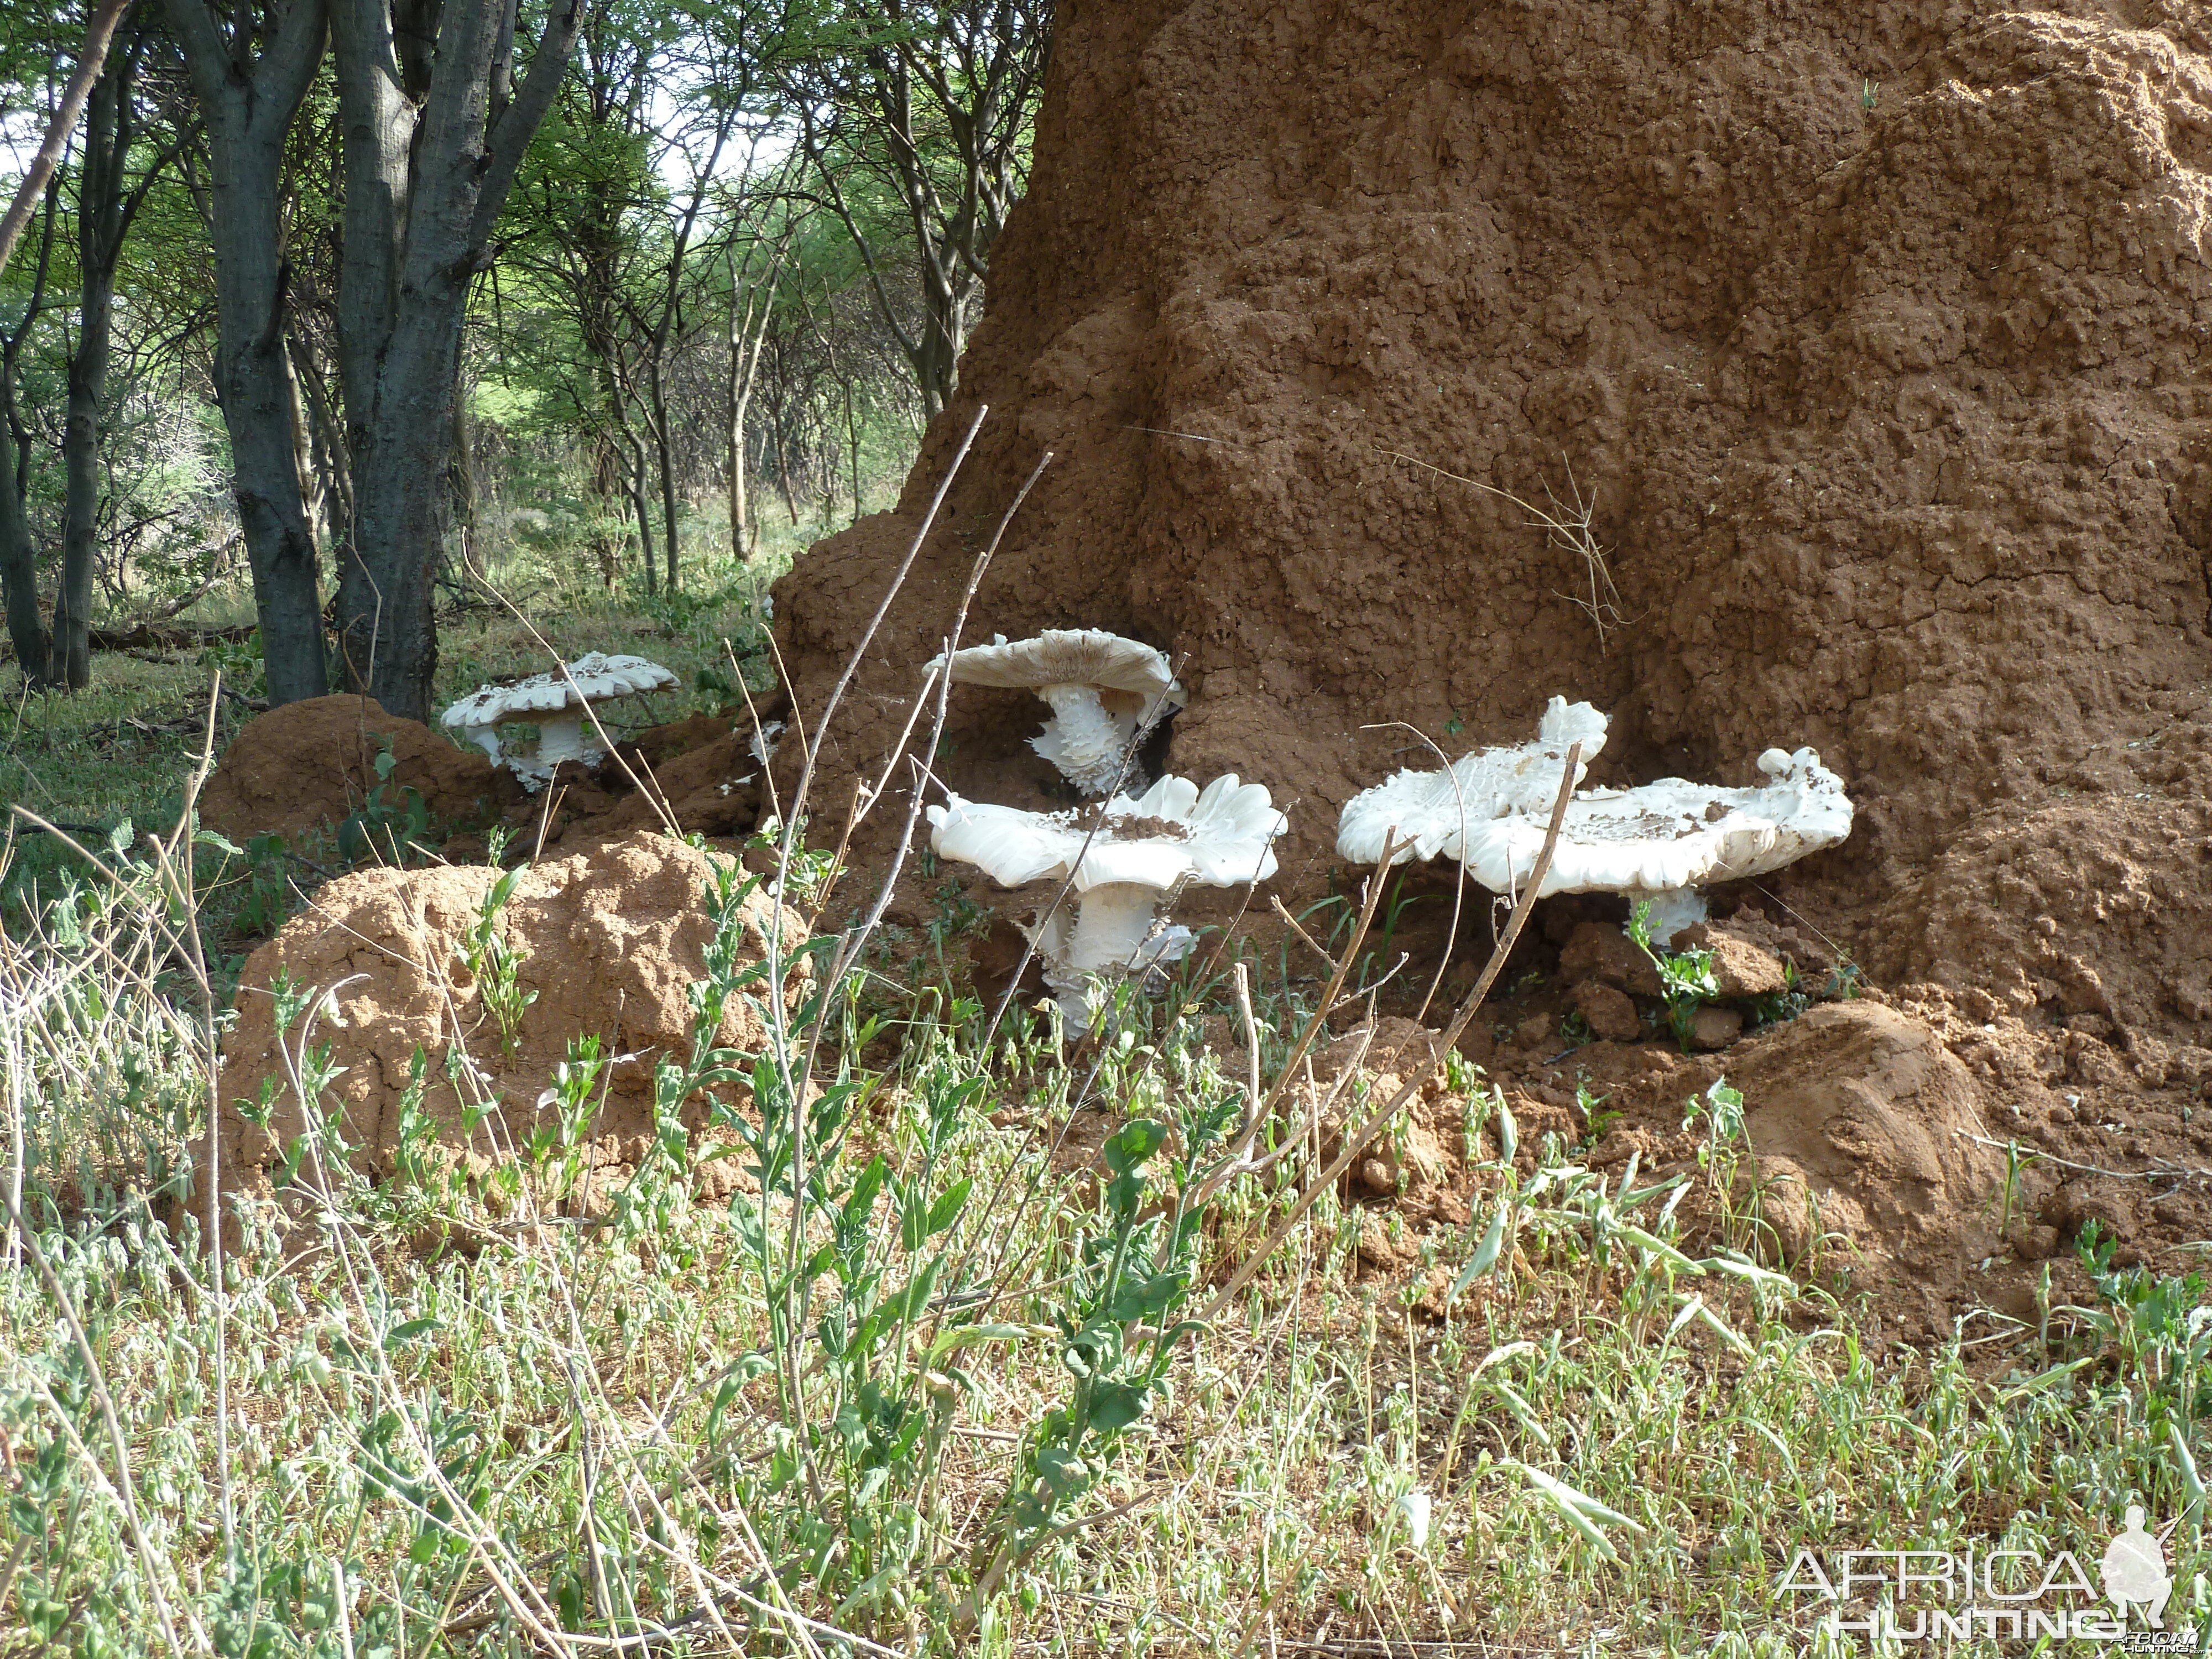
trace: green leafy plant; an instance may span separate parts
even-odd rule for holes
[[[267,696],[266,666],[260,632],[257,627],[241,640],[211,638],[202,647],[200,660],[204,665],[221,672],[225,685],[252,698]]]
[[[339,823],[337,838],[340,852],[350,864],[371,857],[396,866],[405,864],[409,849],[426,837],[431,830],[431,817],[420,793],[410,785],[393,790],[390,781],[398,762],[386,742],[381,739],[373,765],[380,781],[368,790],[366,800]]]
[[[1813,997],[1803,988],[1796,962],[1785,958],[1783,963],[1784,988],[1750,1000],[1751,1023],[1756,1027],[1781,1024],[1797,1018],[1813,1002]]]
[[[1650,901],[1638,900],[1634,907],[1629,927],[1630,937],[1656,970],[1665,1007],[1664,1017],[1683,1052],[1689,1052],[1692,1021],[1698,1009],[1721,999],[1712,968],[1713,952],[1701,947],[1677,952],[1656,945],[1650,931]]]
[[[456,947],[477,987],[479,998],[500,1030],[503,1056],[512,1061],[519,1049],[520,1021],[524,1013],[537,1000],[537,992],[521,988],[518,976],[521,956],[508,941],[500,918],[526,866],[520,866],[502,872],[486,891],[477,915]]]

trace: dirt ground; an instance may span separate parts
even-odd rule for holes
[[[1651,965],[1589,902],[1551,902],[1459,1046],[1481,1094],[1495,1086],[1517,1124],[1521,1173],[1533,1175],[1549,1136],[1565,1155],[1619,1180],[1633,1154],[1640,1184],[1681,1173],[1694,1182],[1680,1214],[1692,1244],[1721,1241],[1725,1191],[1742,1242],[1856,1308],[1873,1331],[1917,1344],[1942,1339],[1977,1308],[2033,1322],[2051,1304],[2094,1300],[2077,1250],[2092,1223],[2115,1264],[2176,1275],[2199,1269],[2212,1229],[2212,1048],[2125,1037],[2100,1016],[2025,1021],[1984,991],[1958,997],[1928,982],[1887,991],[1865,985],[1817,941],[1748,906],[1698,934],[1724,995],[1684,1042],[1668,1025]],[[1393,1281],[1419,1275],[1420,1245],[1441,1230],[1464,1230],[1491,1201],[1465,1136],[1488,1105],[1446,1089],[1441,1067],[1415,1097],[1410,1123],[1352,1163],[1342,1194],[1370,1212],[1359,1253],[1367,1269]],[[1364,1063],[1368,1100],[1382,1100],[1422,1066],[1482,951],[1459,952],[1425,1024],[1383,1012]],[[1742,1134],[1714,1142],[1709,1091],[1723,1082],[1743,1097]],[[1316,1070],[1324,1086],[1358,1055],[1357,1028],[1328,1048]],[[1449,1273],[1426,1286],[1422,1305],[1438,1315]],[[1803,1000],[1778,1001],[1788,963]],[[1381,1003],[1418,1012],[1419,988]],[[1224,1022],[1218,1047],[1238,1048]],[[1732,1173],[1710,1176],[1717,1156]]]

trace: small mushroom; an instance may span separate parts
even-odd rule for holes
[[[1541,718],[1536,741],[1516,746],[1494,747],[1471,752],[1441,773],[1404,769],[1383,783],[1352,797],[1340,814],[1339,854],[1353,863],[1372,865],[1380,862],[1386,836],[1395,830],[1401,842],[1412,838],[1392,859],[1393,865],[1414,858],[1429,860],[1480,823],[1516,811],[1548,814],[1558,792],[1566,750],[1578,740],[1583,744],[1577,785],[1606,740],[1607,718],[1586,702],[1571,704],[1553,696]]]
[[[484,685],[444,710],[441,723],[483,749],[495,764],[505,763],[533,793],[549,781],[556,767],[566,761],[596,763],[602,752],[586,744],[582,731],[587,706],[677,684],[675,673],[641,657],[592,652],[558,671],[536,675],[507,686]],[[541,732],[535,753],[525,757],[502,753],[497,734],[500,724],[509,720],[535,720]]]
[[[1119,794],[1085,813],[1042,814],[950,797],[945,805],[929,807],[933,849],[939,857],[976,866],[1004,887],[1068,878],[1079,903],[1072,923],[1060,908],[1031,933],[1043,962],[1045,983],[1055,993],[1072,1030],[1087,1030],[1094,1016],[1086,982],[1181,959],[1193,945],[1188,928],[1160,925],[1160,905],[1188,884],[1228,887],[1265,880],[1278,868],[1270,844],[1287,823],[1266,789],[1229,773],[1200,790],[1187,780],[1167,775],[1139,797]],[[1095,812],[1093,824],[1077,822]]]
[[[1184,694],[1164,655],[1152,647],[1101,629],[1048,629],[1034,638],[1010,643],[1000,635],[991,644],[957,651],[950,659],[952,682],[1032,690],[1052,708],[1053,716],[1030,745],[1086,794],[1105,795],[1121,775],[1123,755],[1139,731],[1168,705],[1181,707]],[[1139,788],[1143,781],[1132,769],[1124,788]],[[933,672],[945,665],[941,656],[931,663]]]

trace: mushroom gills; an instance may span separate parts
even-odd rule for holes
[[[1031,740],[1031,747],[1087,794],[1100,795],[1113,790],[1121,776],[1122,757],[1136,733],[1138,721],[1134,714],[1122,714],[1108,709],[1096,687],[1062,683],[1040,687],[1036,692],[1054,711],[1044,730]],[[1133,774],[1123,784],[1125,793],[1141,787],[1142,780]]]

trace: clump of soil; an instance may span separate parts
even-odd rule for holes
[[[755,727],[750,718],[700,714],[641,732],[616,745],[615,752],[594,767],[562,766],[545,791],[510,808],[507,817],[527,848],[575,844],[626,836],[641,829],[674,827],[679,833],[725,840],[749,833],[761,816],[765,768],[751,751]]]
[[[1932,980],[1955,993],[1985,988],[2016,1015],[2040,1011],[2051,1022],[2093,1014],[2111,1024],[2124,1048],[2142,1039],[2187,1042],[2212,1033],[2212,801],[2203,793],[2212,775],[2212,743],[2201,738],[2190,753],[2168,757],[2176,771],[2174,793],[2118,792],[2054,801],[2033,811],[1994,808],[1935,860],[1924,876],[1890,900],[1867,933],[1882,964],[1899,978]]]
[[[665,1057],[689,1055],[693,1034],[689,989],[701,980],[715,927],[711,896],[718,866],[710,855],[660,835],[641,833],[523,872],[495,925],[515,957],[514,991],[530,1001],[507,1030],[469,961],[467,939],[500,872],[484,866],[364,870],[334,879],[246,964],[220,1078],[222,1177],[226,1187],[266,1195],[272,1171],[306,1126],[276,1024],[275,981],[331,994],[320,1013],[285,1036],[292,1052],[327,1042],[339,1069],[322,1099],[363,1171],[383,1177],[395,1171],[402,1104],[417,1048],[427,1060],[422,1107],[442,1143],[481,1168],[507,1158],[552,1109],[542,1097],[577,1039],[597,1034],[607,1063],[590,1133],[611,1168],[636,1162],[653,1134],[653,1066]],[[756,890],[740,907],[738,962],[762,960],[765,929],[779,924],[772,902]],[[760,1015],[745,997],[732,997],[722,1018],[721,1042],[757,1052],[766,1036]],[[465,1097],[495,1099],[499,1108],[471,1133],[465,1129]],[[805,923],[787,908],[780,915],[784,951],[794,952],[805,939]],[[240,1110],[274,1085],[265,1128]],[[703,1126],[710,1103],[702,1097],[685,1105],[687,1127]],[[702,1176],[727,1185],[731,1164],[703,1165]]]
[[[1760,1252],[1850,1300],[1863,1297],[1884,1327],[1910,1340],[1939,1338],[1975,1305],[2032,1317],[2041,1274],[2054,1272],[2060,1300],[2094,1294],[2073,1256],[2091,1223],[2120,1265],[2180,1274],[2198,1266],[2191,1247],[2212,1234],[2212,1055],[2203,1030],[2165,1038],[2096,1012],[1923,982],[1882,992],[1802,923],[1741,903],[1679,941],[1710,952],[1712,977],[1726,1028],[1711,1040],[1677,1041],[1650,961],[1625,937],[1607,899],[1548,900],[1460,1048],[1503,1093],[1518,1125],[1524,1174],[1548,1135],[1577,1161],[1617,1174],[1632,1152],[1646,1173],[1690,1172],[1698,1183],[1680,1212],[1693,1242],[1725,1234],[1740,1239],[1755,1194]],[[1375,1271],[1401,1274],[1418,1258],[1420,1230],[1482,1206],[1462,1148],[1466,1105],[1431,1079],[1409,1131],[1348,1171],[1345,1194],[1378,1218],[1362,1235],[1362,1259]],[[1364,1067],[1370,1102],[1425,1060],[1435,1034],[1386,1015]],[[1744,1096],[1744,1135],[1713,1146],[1710,1091],[1723,1079]],[[1701,1149],[1735,1163],[1731,1224],[1698,1158]],[[1315,1062],[1324,1087],[1352,1062],[1357,1039],[1345,1036]],[[1333,1108],[1325,1134],[1366,1109]],[[1407,932],[1424,951],[1432,920]],[[1447,999],[1472,982],[1455,969]]]
[[[1355,1030],[1325,1048],[1313,1063],[1319,1101],[1300,1090],[1292,1097],[1321,1109],[1321,1156],[1324,1167],[1340,1156],[1343,1135],[1426,1068],[1429,1073],[1407,1106],[1407,1121],[1398,1132],[1376,1135],[1350,1165],[1345,1179],[1348,1196],[1365,1200],[1385,1200],[1411,1218],[1462,1225],[1468,1219],[1464,1136],[1468,1102],[1448,1089],[1438,1069],[1428,1066],[1440,1036],[1407,1018],[1388,1015],[1378,1018],[1371,1032]],[[1382,1259],[1380,1245],[1365,1249],[1370,1261]]]
[[[878,773],[957,605],[974,547],[1045,448],[1055,453],[975,597],[974,633],[1104,626],[1163,647],[1191,693],[1163,760],[1200,782],[1229,769],[1267,783],[1290,813],[1279,886],[1294,906],[1325,890],[1341,803],[1427,751],[1382,722],[1411,721],[1451,750],[1525,738],[1548,695],[1591,699],[1614,718],[1594,782],[1640,782],[1663,773],[1742,783],[1768,745],[1815,745],[1861,806],[1851,840],[1765,884],[1881,977],[2042,993],[2094,972],[2123,1024],[2172,1040],[2203,994],[2191,943],[2212,872],[2188,860],[2212,768],[2175,766],[2169,729],[2202,718],[2212,671],[2212,29],[2176,0],[2025,10],[1987,0],[1661,7],[1631,0],[1542,0],[1501,9],[1156,0],[1070,9],[1056,41],[1030,191],[994,250],[988,310],[898,507],[814,547],[778,587],[778,636],[810,731],[980,402],[993,412],[824,742],[817,822],[833,838],[854,775]],[[1028,743],[1034,698],[959,687],[939,776],[971,799],[1065,805]],[[1583,490],[1621,599],[1616,616],[1588,615],[1589,568],[1518,509],[1434,468],[1546,503]],[[2118,864],[2186,893],[2134,912]],[[2016,878],[2037,889],[2017,921],[1999,896]],[[2103,896],[2070,900],[2062,866]]]
[[[343,820],[368,804],[381,787],[383,802],[399,813],[407,790],[416,791],[433,819],[445,824],[472,823],[495,814],[522,796],[519,784],[476,749],[458,746],[420,722],[389,714],[370,697],[339,694],[286,704],[246,724],[227,748],[198,799],[202,823],[241,844],[257,835],[276,834],[291,840]],[[380,756],[388,750],[396,763],[385,778],[377,770]]]

